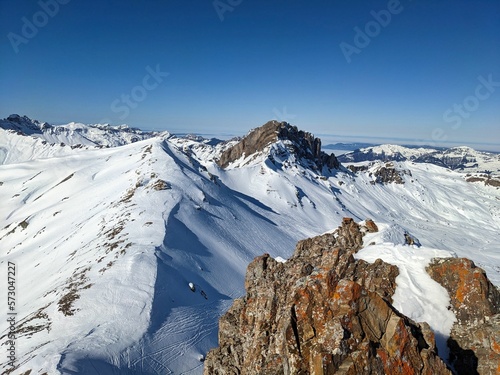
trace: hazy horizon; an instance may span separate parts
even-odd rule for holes
[[[479,145],[500,150],[500,3],[496,1],[413,1],[407,0],[312,3],[279,0],[274,2],[236,0],[144,2],[110,0],[90,3],[67,0],[41,0],[34,2],[0,1],[0,33],[4,36],[0,48],[0,114],[3,118],[14,112],[54,124],[68,122],[126,124],[139,128],[199,133],[232,133],[241,135],[271,119],[289,122],[314,134],[335,134],[341,137],[377,137],[388,140],[398,138],[439,145]]]

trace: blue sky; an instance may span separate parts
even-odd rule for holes
[[[0,0],[0,118],[16,112],[54,124],[70,122],[127,124],[141,128],[184,132],[241,134],[272,119],[285,120],[313,133],[335,135],[344,140],[377,137],[384,139],[402,138],[412,142],[443,144],[468,144],[478,148],[500,149],[500,4],[498,0],[371,1],[219,0],[180,0],[104,1],[53,0],[25,1]]]

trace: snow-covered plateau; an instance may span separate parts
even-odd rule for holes
[[[237,144],[238,140],[219,142],[193,137],[179,137],[166,133],[148,133],[125,127],[90,126],[73,123],[59,127],[13,116],[0,121],[0,270],[6,287],[8,264],[15,264],[15,337],[16,375],[32,370],[31,374],[202,374],[205,353],[217,345],[218,319],[236,298],[244,294],[244,276],[247,265],[256,256],[267,253],[283,262],[292,254],[296,241],[332,230],[347,216],[359,222],[371,217],[382,231],[365,239],[372,244],[357,254],[368,262],[380,258],[401,268],[393,305],[415,321],[427,321],[435,331],[446,336],[455,317],[447,310],[448,294],[425,274],[425,265],[434,257],[460,256],[472,259],[496,286],[500,286],[500,190],[495,186],[469,181],[466,173],[424,162],[374,160],[346,163],[338,168],[312,167],[293,151],[290,140],[276,140],[222,168],[216,163],[222,152]],[[10,323],[4,318],[0,322],[0,371],[10,370],[6,346]],[[400,177],[396,183],[379,176],[378,171],[391,169]],[[2,316],[7,317],[8,288],[1,286]],[[404,233],[409,233],[421,246],[405,244]]]

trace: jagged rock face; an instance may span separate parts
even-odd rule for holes
[[[482,269],[475,266],[471,260],[462,258],[454,259],[434,260],[427,269],[432,278],[445,287],[450,294],[451,306],[457,318],[457,323],[453,326],[450,339],[448,344],[450,348],[450,359],[458,374],[500,374],[500,292],[491,283]]]
[[[459,324],[468,324],[477,320],[481,320],[486,316],[491,316],[500,312],[500,293],[491,283],[486,276],[484,270],[475,266],[474,262],[468,259],[462,258],[451,258],[449,259],[435,259],[429,266],[427,270],[431,277],[446,288],[450,295],[452,305],[456,313],[456,316]]]
[[[396,285],[395,280],[398,274],[398,268],[378,260],[372,264],[354,259],[353,253],[361,247],[362,229],[351,219],[344,219],[341,227],[335,232],[299,242],[292,258],[285,263],[278,263],[268,255],[258,257],[249,265],[245,280],[246,296],[235,301],[232,307],[220,320],[219,335],[220,346],[209,353],[205,362],[205,374],[353,374],[451,374],[437,354],[433,334],[427,324],[416,324],[396,311],[390,304]]]
[[[32,120],[26,116],[20,116],[16,114],[12,114],[4,120],[4,122],[2,125],[3,128],[13,130],[25,135],[29,135],[42,132],[42,130],[52,128],[48,123],[41,123],[35,120]]]
[[[329,168],[339,168],[340,164],[334,154],[328,155],[321,151],[321,140],[315,137],[310,133],[299,130],[295,127],[285,122],[271,121],[252,131],[247,135],[237,144],[223,152],[218,161],[218,165],[225,169],[231,163],[239,159],[244,155],[249,156],[263,150],[267,146],[279,140],[287,140],[292,142],[289,145],[292,152],[300,158],[305,158],[314,162],[320,169],[323,165]]]

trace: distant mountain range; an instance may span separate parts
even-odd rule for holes
[[[454,147],[447,149],[442,149],[419,147],[409,147],[394,145],[379,145],[359,149],[339,156],[339,160],[344,163],[354,163],[377,160],[390,161],[411,161],[417,163],[428,163],[463,172],[494,174],[499,174],[500,170],[500,154],[488,152],[477,151],[469,147]]]
[[[433,257],[467,257],[484,270],[494,285],[500,286],[500,260],[498,256],[498,234],[500,230],[500,195],[491,175],[498,171],[498,156],[462,147],[448,150],[414,149],[388,145],[364,148],[339,158],[325,153],[319,138],[284,122],[271,121],[250,131],[245,137],[224,141],[193,136],[177,136],[167,132],[146,132],[124,126],[70,124],[54,126],[14,114],[0,121],[0,262],[6,271],[9,261],[17,266],[15,323],[0,320],[0,347],[9,348],[9,331],[15,334],[15,359],[13,367],[5,355],[0,357],[0,372],[15,374],[202,374],[206,354],[218,345],[218,320],[238,298],[245,295],[245,270],[255,257],[265,254],[282,262],[292,257],[296,241],[333,231],[348,216],[358,223],[373,219],[380,229],[376,236],[366,236],[359,252],[375,252],[402,271],[392,304],[408,329],[426,321],[443,349],[439,354],[447,362],[447,340],[454,326],[455,311],[450,310],[445,290],[434,300],[439,285],[428,280],[424,269]],[[477,347],[463,347],[463,351],[491,354],[492,362],[497,357],[485,340]],[[316,260],[302,265],[308,282],[314,281]],[[7,288],[0,288],[0,300],[7,301]],[[500,332],[493,318],[489,322],[494,332]],[[341,339],[348,342],[343,330],[338,330]],[[377,355],[376,348],[362,353]],[[346,266],[359,264],[350,258]],[[288,333],[296,342],[293,327]],[[319,246],[319,254],[330,248]]]

